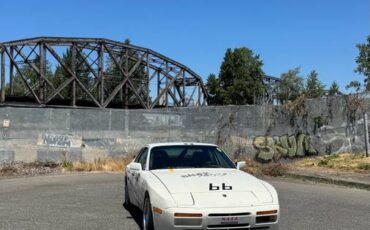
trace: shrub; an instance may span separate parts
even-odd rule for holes
[[[361,170],[370,170],[370,164],[368,163],[362,163],[358,165],[357,168]]]
[[[287,170],[287,167],[281,163],[271,163],[262,167],[261,172],[262,170],[262,174],[269,176],[271,176],[275,177],[284,175]]]
[[[60,165],[61,167],[69,171],[72,171],[73,167],[73,163],[72,162],[67,160],[68,159],[63,159]]]

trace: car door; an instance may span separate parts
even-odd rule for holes
[[[137,172],[134,170],[130,168],[130,164],[129,164],[126,170],[127,171],[126,173],[127,181],[128,191],[131,203],[133,203],[134,205],[138,205],[136,204],[135,189],[136,191],[135,187],[137,186]],[[138,163],[142,157],[143,153],[145,152],[145,148],[142,148],[138,153],[135,158],[133,162]]]
[[[132,182],[134,185],[131,190],[132,192],[132,196],[134,200],[133,202],[139,207],[142,207],[142,199],[143,195],[142,193],[143,187],[145,184],[145,177],[146,176],[142,175],[146,173],[146,164],[148,156],[148,148],[144,147],[140,153],[140,158],[139,156],[136,160],[135,158],[135,162],[140,163],[142,166],[142,171],[137,171],[132,174]]]

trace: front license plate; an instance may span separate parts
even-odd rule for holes
[[[222,217],[221,222],[222,225],[237,224],[239,223],[239,217]]]

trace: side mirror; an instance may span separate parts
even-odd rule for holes
[[[236,163],[238,164],[236,165],[238,170],[240,170],[246,166],[246,162],[245,161],[241,161]]]
[[[142,166],[141,164],[136,162],[133,162],[129,164],[128,167],[130,170],[137,171],[142,171]]]

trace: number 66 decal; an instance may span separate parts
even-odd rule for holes
[[[232,186],[226,186],[225,182],[224,184],[223,182],[220,190],[220,186],[216,186],[211,183],[209,185],[209,189],[210,191],[223,190],[232,190]]]

